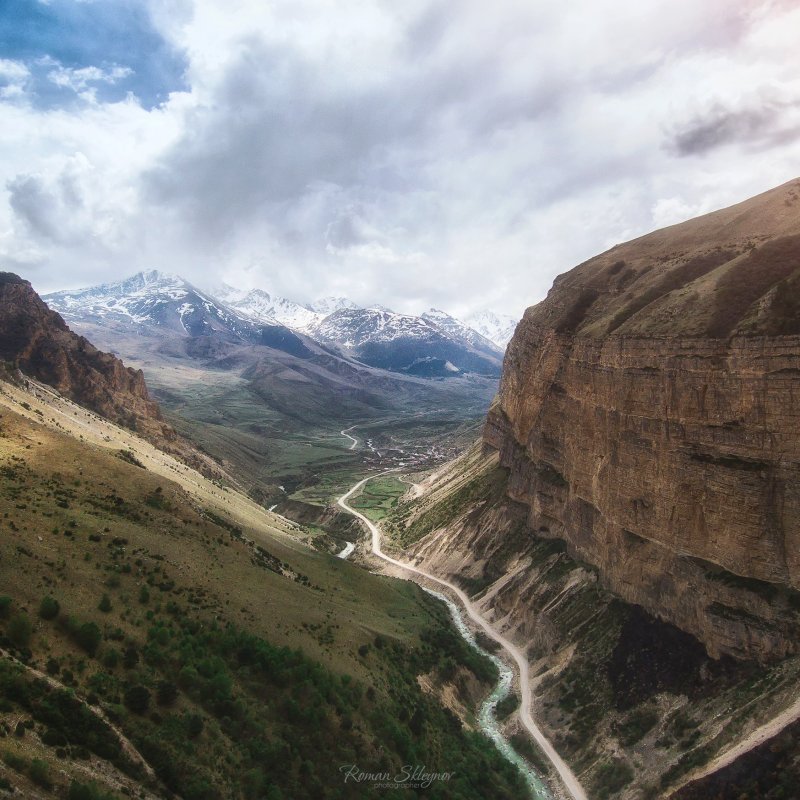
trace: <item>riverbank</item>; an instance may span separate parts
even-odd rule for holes
[[[520,723],[529,733],[552,764],[569,796],[575,800],[587,800],[587,795],[577,778],[536,724],[532,715],[532,701],[529,680],[529,667],[527,659],[518,647],[496,630],[477,610],[463,591],[451,583],[385,554],[382,549],[380,529],[363,514],[351,507],[347,501],[370,480],[387,472],[383,472],[360,480],[337,500],[337,504],[344,510],[363,522],[371,536],[371,550],[373,554],[387,563],[409,574],[415,580],[423,578],[457,598],[468,618],[507,653],[518,672],[521,701],[518,715]]]

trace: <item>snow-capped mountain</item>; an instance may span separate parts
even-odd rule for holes
[[[339,346],[342,350],[368,365],[428,376],[444,376],[466,372],[475,372],[488,375],[499,375],[502,357],[502,352],[488,341],[477,347],[469,339],[454,331],[447,331],[430,319],[373,308],[367,309],[351,309],[345,308],[331,314],[309,329],[309,334],[319,341]]]
[[[473,329],[504,350],[514,333],[518,320],[510,315],[496,313],[488,310],[484,310],[467,316],[464,321]]]
[[[315,323],[321,320],[324,315],[316,312],[305,306],[282,297],[273,295],[261,289],[253,289],[237,299],[227,299],[227,305],[255,321],[282,325],[305,332]]]
[[[154,270],[140,273],[128,279],[85,289],[61,291],[44,296],[45,302],[69,322],[125,328],[146,328],[193,338],[211,336],[222,341],[260,344],[299,354],[306,348],[296,335],[276,321],[261,321],[245,316],[197,288],[179,276]]]
[[[48,305],[66,318],[89,314],[101,317],[119,316],[141,324],[153,319],[158,307],[167,302],[184,300],[190,292],[190,286],[179,276],[154,270],[139,273],[122,281],[108,283],[83,289],[62,291],[43,296]]]
[[[211,289],[208,293],[235,310],[257,321],[284,325],[306,333],[316,324],[333,312],[343,309],[357,309],[357,305],[346,297],[323,297],[309,304],[303,304],[259,288],[249,290],[239,289],[223,283]]]
[[[320,340],[340,345],[349,349],[355,349],[368,342],[390,342],[400,337],[417,338],[424,338],[436,333],[428,323],[420,317],[400,314],[376,308],[363,309],[355,308],[343,308],[329,315],[312,328],[312,334]]]
[[[342,309],[357,309],[359,306],[345,297],[338,297],[331,296],[318,299],[309,304],[309,308],[318,314],[322,318]]]
[[[371,366],[425,377],[448,376],[468,372],[494,376],[499,375],[503,353],[492,342],[445,312],[433,309],[420,316],[396,313],[383,307],[360,308],[345,297],[329,297],[307,306],[260,289],[242,290],[224,284],[207,293],[179,276],[154,270],[123,280],[85,289],[63,291],[44,296],[45,301],[69,321],[85,326],[111,327],[125,335],[145,330],[189,340],[208,339],[204,344],[196,342],[187,347],[218,352],[223,342],[262,345],[301,356],[318,347],[315,342],[339,348],[343,355]]]
[[[476,349],[494,353],[497,349],[498,345],[473,328],[443,311],[432,308],[421,315],[421,319],[434,325],[456,339],[462,339],[473,345]]]

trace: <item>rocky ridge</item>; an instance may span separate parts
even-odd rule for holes
[[[149,395],[142,371],[127,367],[115,356],[97,349],[86,338],[71,331],[60,315],[47,307],[28,282],[11,273],[0,273],[0,358],[12,373],[16,370],[56,389],[60,394],[114,422],[136,432],[156,446],[183,458],[207,471],[217,472],[212,463],[181,438],[163,418],[158,405]]]

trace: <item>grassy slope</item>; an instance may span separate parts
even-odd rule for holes
[[[412,584],[383,578],[299,545],[251,507],[215,487],[190,492],[156,472],[145,447],[138,453],[153,469],[143,469],[115,456],[114,442],[92,443],[76,439],[42,423],[53,410],[31,399],[32,409],[21,408],[5,395],[0,438],[0,582],[3,646],[31,667],[49,671],[79,697],[98,701],[157,769],[160,780],[149,785],[159,795],[168,786],[188,797],[350,797],[364,793],[342,783],[338,764],[355,762],[364,769],[395,769],[405,763],[425,763],[430,769],[455,770],[459,778],[427,796],[511,796],[520,789],[516,778],[485,741],[463,731],[432,697],[422,692],[414,676],[434,674],[472,656],[449,633],[446,612]],[[10,730],[22,719],[32,719],[35,732],[0,746],[8,768],[0,776],[32,795],[35,791],[33,759],[41,759],[55,789],[73,779],[87,781],[83,757],[99,749],[91,734],[94,717],[56,690],[46,694],[30,673],[7,658],[0,662],[1,717]],[[92,762],[91,776],[116,789],[148,780],[114,751]],[[57,599],[60,613],[50,621],[37,614],[45,595]],[[174,684],[178,696],[161,706],[156,699],[161,683]],[[136,686],[149,691],[149,710],[138,714],[136,706]],[[96,650],[91,641],[92,624],[101,632]],[[188,487],[195,477],[175,473]]]

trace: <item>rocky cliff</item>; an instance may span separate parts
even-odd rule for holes
[[[135,431],[158,446],[186,455],[198,456],[175,432],[162,418],[157,403],[150,398],[142,372],[128,368],[115,356],[99,351],[87,339],[72,332],[61,317],[47,307],[28,282],[11,273],[0,273],[0,360],[29,376],[48,384],[70,399],[117,423]]]
[[[710,654],[765,660],[795,652],[800,641],[800,242],[800,182],[795,181],[738,205],[618,246],[559,277],[545,300],[527,311],[506,354],[499,399],[490,412],[483,438],[500,452],[500,463],[509,469],[508,495],[527,506],[527,528],[542,537],[563,539],[571,556],[597,570],[603,586],[700,638]]]

